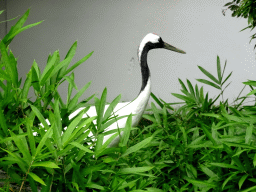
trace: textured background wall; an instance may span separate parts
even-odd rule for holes
[[[95,92],[100,96],[104,87],[108,87],[108,102],[112,101],[118,94],[122,94],[122,101],[128,101],[134,99],[140,90],[141,82],[140,70],[137,58],[137,49],[140,42],[147,33],[154,32],[161,36],[163,40],[187,52],[185,55],[165,50],[154,50],[149,53],[148,61],[152,78],[152,92],[167,102],[175,102],[180,101],[170,93],[181,93],[178,78],[184,80],[189,79],[194,86],[197,82],[199,86],[203,85],[194,79],[199,78],[206,78],[200,71],[196,65],[202,66],[216,76],[216,57],[220,56],[222,67],[227,59],[226,75],[233,71],[231,78],[232,82],[224,93],[224,99],[228,98],[231,102],[239,93],[243,87],[242,82],[255,77],[255,56],[253,50],[254,43],[249,44],[250,31],[238,32],[247,25],[247,19],[231,17],[231,11],[227,11],[224,17],[222,13],[223,5],[231,0],[208,0],[204,1],[198,0],[189,1],[181,0],[161,0],[157,1],[151,0],[112,1],[94,0],[77,0],[73,1],[65,0],[57,1],[47,0],[43,1],[35,0],[24,0],[20,1],[7,1],[7,15],[8,19],[24,14],[27,9],[31,8],[30,15],[26,24],[34,23],[45,19],[43,23],[20,34],[15,38],[10,47],[18,59],[18,67],[20,75],[24,80],[35,58],[42,71],[46,63],[49,53],[59,49],[62,60],[71,45],[78,39],[77,53],[72,63],[74,63],[92,51],[94,52],[93,56],[75,71],[75,81],[80,89],[83,85],[92,80],[91,86],[84,96],[84,99]],[[204,90],[209,91],[211,97],[217,96],[219,91],[204,84]],[[61,95],[66,99],[67,84],[63,84],[59,88]],[[17,20],[8,22],[7,31]],[[0,34],[2,39],[4,24],[0,24],[1,30]],[[5,1],[0,1],[1,11],[3,6]],[[248,93],[249,89],[242,93]]]

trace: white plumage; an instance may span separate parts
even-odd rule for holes
[[[161,37],[152,33],[150,33],[145,36],[140,44],[138,51],[138,57],[141,69],[142,79],[142,84],[140,92],[138,96],[132,101],[124,104],[126,106],[119,105],[114,109],[115,115],[122,116],[132,114],[136,114],[132,118],[132,127],[137,126],[143,114],[148,102],[150,96],[151,90],[151,85],[150,72],[147,63],[147,55],[149,50],[157,48],[162,48],[173,51],[181,53],[185,53],[185,52],[170,45],[162,41]],[[126,117],[119,120],[111,125],[105,129],[105,132],[110,130],[117,129],[117,122],[119,128],[124,128],[126,123],[127,117]],[[120,140],[119,136],[115,137],[107,147],[113,147],[117,146]],[[90,113],[91,107],[87,114],[91,117],[96,115],[95,106]],[[69,116],[69,119],[73,118],[79,112],[84,108],[80,108]],[[113,134],[108,135],[104,136],[103,143],[104,144]],[[108,106],[106,104],[105,111],[106,111]],[[123,132],[121,131],[120,135],[123,136]],[[93,136],[90,132],[89,137]],[[83,118],[87,116],[86,113]]]

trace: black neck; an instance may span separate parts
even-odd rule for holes
[[[142,84],[140,92],[142,92],[145,88],[147,84],[148,80],[150,76],[150,73],[147,62],[147,55],[149,50],[145,47],[144,48],[142,51],[140,61],[141,70],[142,78]]]

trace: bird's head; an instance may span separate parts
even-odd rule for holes
[[[138,52],[140,58],[142,52],[147,52],[152,49],[161,48],[162,48],[173,51],[180,53],[186,54],[184,53],[187,53],[169,44],[164,42],[161,37],[155,34],[151,33],[150,33],[145,36],[140,44]]]

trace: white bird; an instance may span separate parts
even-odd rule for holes
[[[132,118],[132,127],[136,127],[138,124],[143,114],[148,102],[150,96],[151,90],[151,86],[150,71],[147,62],[147,55],[150,49],[162,48],[173,51],[186,54],[185,53],[185,52],[173,46],[166,43],[162,40],[162,38],[155,34],[151,33],[150,33],[145,36],[140,44],[138,51],[138,57],[141,69],[142,79],[142,84],[141,89],[138,95],[133,101],[129,102],[126,106],[122,106],[121,110],[116,107],[113,111],[115,111],[114,115],[122,116],[131,114],[135,114]],[[120,141],[120,139],[119,134],[115,139],[114,138],[108,146],[109,147],[113,147],[117,146]],[[119,129],[120,128],[124,128],[126,123],[127,117],[126,117],[117,121]],[[117,129],[117,124],[115,123],[106,128],[105,132],[110,130]],[[115,133],[104,136],[103,143],[104,145],[104,143]],[[121,131],[120,135],[123,136],[123,131]]]
[[[133,114],[132,119],[132,127],[136,127],[138,124],[143,114],[148,102],[150,96],[151,90],[151,86],[150,71],[148,67],[147,60],[147,55],[150,50],[158,48],[162,48],[180,53],[186,54],[185,52],[175,47],[164,42],[160,36],[150,33],[145,36],[140,44],[138,51],[138,59],[140,64],[142,77],[142,84],[141,89],[137,97],[133,101],[125,103],[125,105],[118,105],[114,110],[114,115],[123,116]],[[120,119],[105,129],[104,132],[112,130],[119,128],[124,128],[128,117],[123,117],[125,118]],[[108,147],[116,147],[120,141],[120,136],[122,137],[124,132],[122,130],[119,135],[111,141]],[[95,107],[93,108],[91,107],[89,111],[86,112],[83,117],[87,117],[86,113],[91,117],[96,115]],[[84,108],[80,108],[69,116],[70,120]],[[116,133],[111,133],[113,134],[105,135],[103,141],[103,145],[111,136]],[[94,135],[91,133],[87,136],[91,137]],[[108,105],[105,105],[105,111],[106,111]]]

